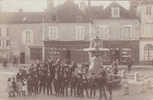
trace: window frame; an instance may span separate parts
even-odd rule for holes
[[[115,18],[121,17],[120,16],[120,8],[118,7],[112,7],[111,9],[112,13],[112,17]]]
[[[9,47],[10,45],[10,40],[6,40],[6,47]]]
[[[9,34],[9,27],[7,27],[6,30],[6,35],[8,38]]]
[[[152,8],[153,10],[152,6],[147,6],[146,9],[146,14],[147,16],[151,16],[152,14]]]
[[[106,40],[110,39],[110,27],[107,25],[98,25],[98,37],[101,39]]]
[[[76,40],[80,41],[85,40],[86,28],[85,26],[81,25],[76,25],[75,28],[75,40]]]
[[[24,44],[33,44],[34,38],[33,34],[34,36],[34,34],[33,30],[29,29],[25,29],[23,32],[23,40]],[[30,38],[30,41],[27,41],[27,32],[29,32],[30,36],[29,34]]]
[[[120,38],[122,40],[127,40],[125,39],[130,40],[137,38],[134,36],[133,35],[133,25],[123,25],[121,28],[121,30],[120,35],[121,33]],[[125,28],[129,28],[130,29],[130,33],[129,31],[128,35],[129,36],[125,35],[124,31],[125,33]]]
[[[146,44],[144,47],[144,61],[152,61],[153,59],[153,45],[151,44]]]
[[[57,40],[59,36],[58,35],[58,27],[53,25],[52,25],[48,27],[49,31],[48,29],[48,39],[51,40]]]

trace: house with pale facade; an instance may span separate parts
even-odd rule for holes
[[[140,5],[139,5],[137,10],[139,11],[137,12],[141,21],[141,29],[140,27],[141,31],[140,42],[139,46],[140,50],[139,56],[140,54],[140,59],[138,60],[146,62],[151,61],[153,60],[153,1],[151,0],[145,0],[143,1],[142,1]]]
[[[8,62],[21,63],[23,64],[28,62],[28,59],[30,59],[30,56],[29,47],[33,47],[34,46],[35,48],[40,47],[42,47],[43,42],[42,41],[42,22],[43,14],[41,13],[19,12],[1,12],[0,15],[0,53],[0,58],[3,60],[0,60],[1,62],[5,60],[10,61]],[[38,55],[38,59],[39,58],[43,55],[41,54]]]

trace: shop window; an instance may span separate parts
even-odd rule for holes
[[[151,44],[147,44],[146,46],[145,44],[144,51],[144,60],[147,61],[152,61],[153,59],[153,45]]]

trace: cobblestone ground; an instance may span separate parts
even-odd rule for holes
[[[5,69],[1,67],[0,68],[0,100],[98,100],[98,97],[97,97],[94,99],[83,98],[75,97],[59,97],[51,96],[41,95],[34,97],[30,96],[24,97],[8,98],[6,88],[7,84],[6,82],[8,77],[13,75],[17,72],[17,68],[5,68]],[[140,93],[140,92],[142,88],[142,86],[138,84],[134,83],[135,84],[130,84],[130,94],[126,96],[123,95],[123,90],[122,88],[118,89],[115,89],[113,92],[113,100],[153,100],[153,91],[148,89],[144,92],[146,93]],[[138,71],[138,72],[146,74],[151,73],[149,74],[153,73],[153,70],[152,70],[148,69],[150,70],[136,70],[132,72]]]

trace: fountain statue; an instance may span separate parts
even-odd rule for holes
[[[103,62],[102,55],[104,51],[108,51],[110,49],[103,48],[103,40],[98,37],[94,38],[94,39],[90,41],[90,45],[89,48],[85,48],[84,51],[87,51],[89,55],[89,63],[90,61],[89,70],[89,77],[93,77],[94,75],[94,78],[97,74],[97,71],[100,71],[101,67],[103,67]]]
[[[96,38],[95,38],[92,40],[91,40],[89,48],[93,48],[98,49],[103,47],[103,41],[100,39],[99,38],[97,35]]]

